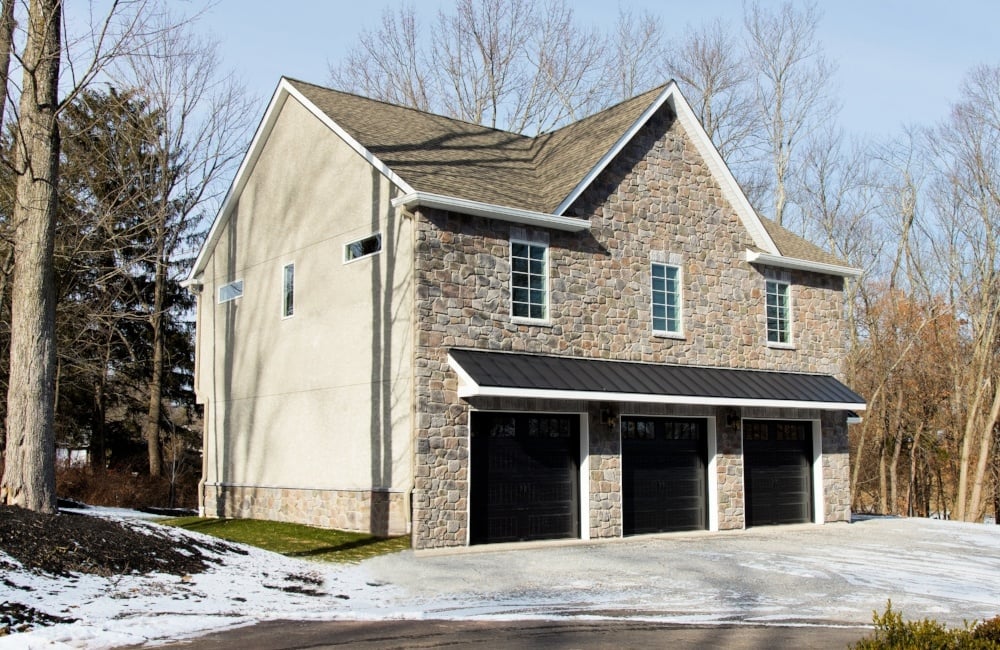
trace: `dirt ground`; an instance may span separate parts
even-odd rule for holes
[[[0,506],[0,549],[25,567],[33,571],[63,576],[73,573],[112,575],[158,572],[181,576],[199,573],[207,569],[214,560],[202,551],[225,550],[232,552],[243,552],[237,548],[222,542],[201,542],[188,537],[177,537],[143,528],[134,528],[121,521],[64,512],[53,515],[40,514],[17,507]],[[45,614],[33,608],[14,602],[1,602],[0,607],[0,634],[31,629],[36,626],[73,621]],[[0,581],[5,581],[4,573],[14,567],[4,560],[0,560]]]

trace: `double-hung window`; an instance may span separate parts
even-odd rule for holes
[[[652,323],[654,334],[678,335],[682,334],[681,317],[680,288],[680,268],[676,266],[658,263],[653,263],[651,276],[652,280]]]
[[[511,241],[511,314],[514,318],[543,321],[548,319],[548,248],[546,244]]]
[[[766,316],[767,340],[768,344],[791,345],[791,320],[790,283],[776,280],[766,280]]]

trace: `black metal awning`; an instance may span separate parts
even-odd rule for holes
[[[828,375],[703,367],[548,356],[463,349],[451,349],[448,361],[460,378],[459,395],[463,397],[488,396],[660,403],[819,409],[824,410],[864,410],[866,406],[864,399],[835,378]]]

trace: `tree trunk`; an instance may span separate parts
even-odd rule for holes
[[[878,466],[880,514],[889,514],[888,501],[887,476],[887,462],[886,458],[887,450],[887,441],[883,433],[883,438],[879,447],[879,455]]]
[[[14,16],[14,10],[15,0],[2,0],[2,7],[0,7],[0,108],[5,107],[8,95],[7,91],[9,78],[9,66],[13,44]],[[0,109],[0,132],[2,132],[4,111]]]
[[[167,274],[167,261],[165,257],[166,235],[166,216],[161,214],[161,220],[156,226],[156,244],[154,296],[150,321],[152,332],[152,364],[149,388],[149,399],[147,416],[144,428],[144,433],[147,443],[150,476],[159,477],[162,473],[162,455],[159,442],[160,421],[162,400],[162,381],[165,338],[163,328],[163,313],[165,301]]]
[[[994,396],[989,414],[983,425],[980,443],[979,456],[977,460],[969,509],[969,519],[978,520],[983,513],[985,506],[983,502],[983,493],[986,471],[993,441],[993,430],[1000,416],[1000,381],[994,381]]]
[[[56,512],[54,431],[55,303],[53,259],[59,155],[59,136],[56,118],[60,50],[61,0],[31,0],[23,61],[24,71],[20,102],[19,133],[15,145],[16,199],[13,214],[14,273],[11,294],[12,307],[7,425],[6,463],[0,490],[0,502],[43,512]]]
[[[977,381],[977,387],[971,404],[967,409],[958,469],[959,477],[957,492],[955,496],[956,518],[964,522],[967,517],[969,471],[971,463],[971,452],[975,435],[977,431],[977,423],[984,390],[983,383]],[[977,373],[974,377],[979,377],[982,375]]]

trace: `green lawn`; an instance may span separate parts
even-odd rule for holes
[[[157,523],[203,533],[231,541],[247,544],[292,557],[339,563],[356,563],[374,556],[405,550],[411,546],[409,537],[380,538],[365,534],[325,529],[290,523],[242,519],[219,519],[192,517],[183,517],[162,520]]]

